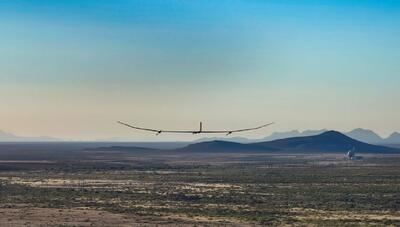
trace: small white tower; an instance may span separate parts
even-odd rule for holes
[[[355,157],[355,147],[352,148],[352,149],[347,152],[346,157],[351,160],[352,159]]]

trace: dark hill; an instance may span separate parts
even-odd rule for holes
[[[296,137],[265,142],[245,144],[218,140],[191,144],[185,147],[172,150],[166,149],[153,149],[137,147],[126,147],[120,146],[102,147],[86,150],[107,152],[110,151],[116,151],[129,153],[132,152],[178,152],[211,153],[224,153],[263,152],[314,152],[318,153],[331,152],[335,152],[344,153],[355,147],[357,152],[366,153],[400,153],[400,149],[392,148],[381,146],[373,145],[358,141],[336,131],[328,131],[318,135],[310,136]]]
[[[217,140],[215,141],[202,142],[189,145],[183,148],[177,150],[177,151],[192,152],[207,152],[211,153],[222,152],[245,152],[266,151],[276,151],[280,149],[272,148],[268,148],[267,146],[263,146],[254,144],[244,144],[233,142],[223,141],[219,141]]]
[[[400,150],[392,148],[381,146],[373,145],[358,141],[336,131],[329,131],[315,136],[301,137],[297,137],[277,140],[269,142],[264,142],[253,144],[254,145],[262,146],[275,148],[287,151],[301,151],[324,152],[344,152],[354,147],[355,147],[357,152],[374,153],[396,153],[400,152]]]
[[[319,135],[302,137],[296,137],[265,142],[245,144],[223,141],[216,141],[204,142],[192,144],[180,149],[174,151],[191,152],[208,152],[212,153],[221,152],[322,152],[338,152],[343,153],[355,147],[357,152],[370,153],[400,153],[400,149],[392,148],[364,143],[351,138],[341,133],[334,131],[328,131]]]

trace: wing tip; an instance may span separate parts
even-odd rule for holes
[[[271,123],[265,124],[261,127],[265,127],[276,123],[272,122]]]

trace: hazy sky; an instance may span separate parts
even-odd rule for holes
[[[385,136],[394,131],[400,131],[400,1],[378,0],[295,0],[291,1],[279,0],[112,0],[2,0],[0,4],[0,129],[26,136],[45,135],[70,139],[88,139],[123,137],[135,140],[165,140],[198,138],[191,136],[162,135],[157,137],[152,134],[130,130],[114,123],[119,120],[143,126],[167,129],[196,129],[200,120],[207,129],[227,129],[253,126],[274,121],[277,125],[256,132],[237,135],[253,138],[266,136],[272,132],[294,129],[322,129],[350,130],[357,127],[370,128]]]

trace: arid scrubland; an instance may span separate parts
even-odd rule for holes
[[[168,154],[84,152],[81,159],[54,159],[50,161],[42,160],[8,160],[0,163],[0,222],[10,226],[120,226],[165,225],[169,226],[218,225],[246,226],[263,225],[315,225],[400,226],[400,156],[393,155],[367,156],[362,161],[348,161],[338,154],[228,154]]]

